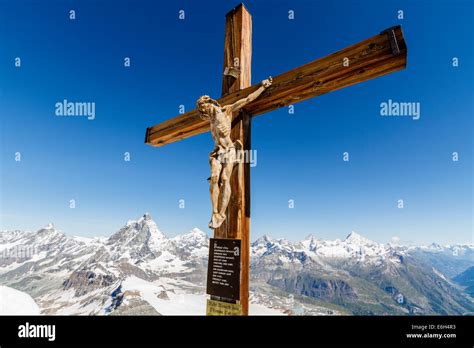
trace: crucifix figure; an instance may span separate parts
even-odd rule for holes
[[[211,219],[209,223],[209,228],[215,229],[221,226],[226,217],[225,213],[231,196],[231,186],[230,181],[233,169],[236,164],[240,164],[243,158],[242,151],[243,145],[240,140],[232,141],[231,136],[231,127],[233,118],[244,106],[258,98],[272,83],[272,78],[271,77],[262,81],[260,86],[257,90],[246,97],[237,101],[233,104],[222,106],[215,100],[206,95],[200,97],[196,102],[196,106],[202,120],[210,121],[210,129],[215,146],[209,157],[211,170],[210,187],[211,200],[213,209]]]
[[[216,151],[211,154],[211,191],[213,206],[213,214],[210,224],[214,231],[214,238],[232,238],[241,240],[240,302],[243,316],[248,314],[250,246],[250,162],[239,163],[239,170],[232,171],[233,164],[225,167],[217,162],[221,153],[225,158],[237,148],[249,152],[251,148],[251,121],[253,117],[314,97],[359,83],[406,68],[407,48],[400,25],[389,28],[372,37],[316,60],[283,73],[262,84],[251,86],[252,26],[251,15],[242,4],[229,12],[226,17],[222,87],[222,97],[215,101],[208,97],[200,97],[196,109],[148,128],[146,132],[145,143],[152,146],[158,147],[202,133],[210,130],[216,143]],[[223,183],[224,188],[217,186],[219,181]],[[239,106],[232,112],[233,105]],[[222,201],[220,210],[218,200]]]

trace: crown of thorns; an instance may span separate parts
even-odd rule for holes
[[[219,103],[218,102],[207,95],[204,95],[199,98],[198,99],[196,103],[197,107],[198,107],[203,104],[208,103],[214,104],[215,105],[219,107],[220,107]]]

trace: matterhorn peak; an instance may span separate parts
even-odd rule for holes
[[[137,224],[141,224],[149,222],[155,223],[154,222],[151,216],[147,211],[146,213],[144,213],[142,217],[137,220],[128,220],[126,224],[126,226],[132,226]]]
[[[146,244],[155,247],[167,238],[157,227],[156,223],[151,218],[150,214],[146,213],[137,221],[133,220],[129,220],[126,225],[110,237],[108,239],[107,243],[116,245],[118,247],[124,247],[124,246],[140,248]]]

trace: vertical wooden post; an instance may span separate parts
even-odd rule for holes
[[[252,19],[250,14],[242,3],[226,14],[225,42],[224,43],[224,58],[222,92],[223,96],[251,86],[251,69],[252,47]],[[225,75],[226,69],[234,68],[240,72],[237,78]]]
[[[241,164],[241,171],[236,166],[231,179],[232,195],[228,206],[226,222],[219,228],[215,230],[215,238],[234,238],[241,239],[241,271],[240,300],[243,315],[248,315],[249,278],[250,226],[250,164],[248,160],[251,146],[250,140],[251,116],[243,112],[233,119],[231,134],[232,141],[241,140],[247,160]],[[226,14],[226,21],[224,51],[224,59],[222,91],[222,96],[251,86],[252,27],[252,19],[250,14],[242,3]]]

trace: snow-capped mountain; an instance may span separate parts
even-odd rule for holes
[[[301,242],[293,243],[284,239],[273,239],[267,236],[263,236],[252,243],[252,256],[256,257],[267,256],[271,254],[278,253],[283,256],[282,260],[299,262],[303,263],[309,259],[317,262],[320,258],[349,259],[355,262],[360,262],[364,261],[371,262],[380,262],[386,259],[390,259],[397,255],[395,250],[388,246],[371,241],[361,236],[353,231],[343,240],[337,239],[333,241],[324,240],[320,240],[310,235]],[[397,262],[398,257],[392,259]]]
[[[433,264],[432,260],[425,256],[425,247],[404,247],[387,244],[380,244],[363,237],[355,232],[351,232],[345,239],[327,240],[318,239],[311,235],[300,242],[293,243],[283,239],[273,239],[267,236],[261,237],[252,244],[252,263],[251,276],[254,281],[271,285],[285,292],[300,296],[316,304],[326,303],[341,313],[356,314],[407,314],[411,313],[430,314],[463,314],[471,311],[474,305],[471,299]],[[451,264],[472,265],[474,261],[469,259],[474,246],[447,246],[445,247],[430,248],[430,257],[436,258],[446,254],[451,255]]]
[[[145,215],[137,221],[128,221],[124,227],[107,239],[92,239],[67,236],[50,224],[36,232],[2,232],[0,238],[0,252],[5,256],[0,259],[0,284],[5,284],[26,292],[33,296],[45,314],[110,314],[120,306],[121,312],[127,313],[124,308],[129,307],[135,311],[138,307],[143,314],[158,314],[157,309],[139,295],[140,291],[134,291],[130,284],[138,284],[161,292],[161,296],[170,298],[180,293],[188,295],[195,293],[203,293],[206,266],[208,238],[203,232],[196,229],[170,240],[159,230],[149,214]]]
[[[103,314],[107,315],[140,314],[205,314],[205,287],[209,239],[204,232],[196,228],[173,238],[167,238],[159,229],[148,213],[139,219],[128,221],[119,231],[107,238],[88,238],[67,236],[50,224],[36,232],[6,231],[0,233],[0,284],[20,290],[32,296],[44,314]],[[278,314],[399,314],[410,313],[433,314],[460,314],[473,310],[473,303],[440,267],[434,266],[436,254],[450,259],[452,264],[463,264],[464,270],[474,265],[474,246],[453,246],[405,247],[376,243],[352,231],[344,240],[322,240],[311,235],[298,243],[264,236],[251,243],[251,313]]]
[[[431,243],[430,245],[422,246],[394,246],[395,249],[408,254],[418,259],[422,262],[433,266],[449,278],[452,278],[459,274],[474,264],[474,244],[441,245],[436,243]]]
[[[135,263],[154,258],[162,252],[162,249],[166,247],[167,241],[165,236],[160,230],[147,212],[144,216],[137,221],[129,220],[126,225],[108,239],[106,243],[112,259],[117,260],[123,259],[135,261]]]

